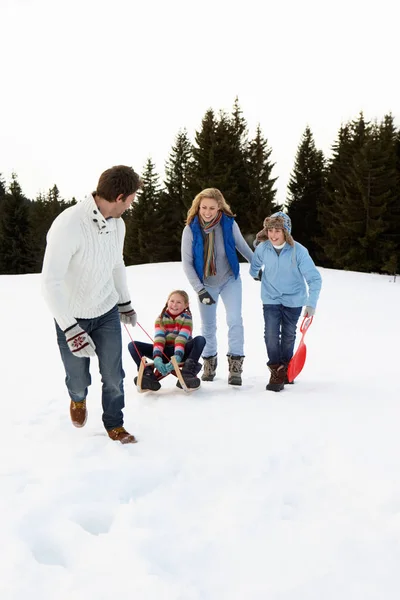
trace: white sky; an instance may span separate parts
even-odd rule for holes
[[[125,425],[138,437],[139,443],[128,447],[108,440],[101,423],[100,382],[96,361],[91,360],[92,384],[88,398],[89,419],[84,429],[75,429],[69,421],[69,402],[52,319],[40,295],[40,275],[0,276],[0,330],[4,341],[1,368],[2,425],[0,439],[0,523],[2,554],[0,565],[0,599],[5,600],[109,600],[114,597],[147,600],[395,600],[400,597],[400,402],[400,384],[395,365],[398,356],[400,283],[392,284],[392,277],[321,269],[323,284],[317,313],[306,337],[307,362],[296,382],[278,394],[266,391],[267,374],[260,286],[248,275],[248,265],[242,264],[245,340],[243,387],[227,385],[227,340],[224,311],[221,305],[218,332],[220,363],[215,380],[189,395],[176,389],[173,375],[163,380],[160,392],[139,394],[132,381],[137,370],[126,348],[130,338],[123,329],[126,402]],[[152,335],[154,320],[172,288],[189,289],[180,263],[128,267],[128,280],[140,324]],[[195,294],[191,291],[195,335],[201,330]],[[138,327],[129,329],[134,339],[148,340]],[[157,294],[145,293],[153,286],[157,277]]]
[[[127,0],[71,0],[62,3],[51,0],[2,0],[0,6],[0,63],[2,83],[0,98],[0,171],[8,182],[12,170],[16,170],[24,192],[31,197],[57,183],[63,197],[81,197],[94,188],[101,172],[113,164],[126,163],[141,171],[148,156],[152,157],[161,175],[177,131],[185,126],[192,138],[207,108],[230,110],[237,94],[252,134],[259,121],[273,151],[272,158],[277,164],[273,175],[279,176],[277,199],[283,202],[298,143],[307,124],[311,127],[318,147],[328,153],[342,122],[355,118],[362,109],[367,119],[379,119],[391,111],[400,125],[398,69],[398,23],[396,3],[391,0],[340,0],[328,3],[317,0],[247,0],[242,3],[225,0],[139,2]]]

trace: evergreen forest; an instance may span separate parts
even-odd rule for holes
[[[341,126],[331,147],[331,156],[325,156],[316,146],[311,129],[307,126],[299,142],[289,182],[284,207],[276,203],[276,179],[273,175],[272,149],[260,128],[250,138],[246,120],[236,98],[231,112],[207,110],[192,142],[186,129],[178,131],[166,162],[162,181],[150,156],[141,173],[143,185],[133,205],[124,215],[126,225],[125,262],[129,265],[180,260],[180,240],[188,209],[197,193],[205,188],[215,187],[221,190],[234,213],[243,235],[251,246],[266,216],[277,210],[283,210],[291,216],[294,239],[307,247],[318,266],[357,271],[395,274],[399,272],[400,250],[400,133],[391,114],[384,115],[381,121],[367,122],[363,114]],[[76,203],[76,199],[63,199],[56,184],[48,192],[31,199],[25,197],[15,172],[8,183],[0,173],[0,274],[37,273],[41,271],[47,232],[54,218],[68,207]]]

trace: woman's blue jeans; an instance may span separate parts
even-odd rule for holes
[[[264,304],[263,308],[265,328],[264,335],[268,358],[267,365],[288,364],[292,358],[295,344],[297,323],[301,313],[302,307],[286,307],[280,304]]]
[[[242,316],[242,284],[240,276],[236,279],[232,275],[225,284],[217,287],[203,286],[215,301],[215,304],[209,305],[205,305],[199,301],[199,308],[201,320],[202,333],[206,340],[206,345],[203,354],[204,357],[209,357],[217,355],[217,309],[219,297],[221,297],[226,313],[226,320],[228,327],[228,355],[240,356],[244,356],[244,330]]]
[[[118,308],[116,306],[108,312],[98,317],[91,319],[77,319],[78,324],[88,333],[95,343],[102,383],[102,391],[103,423],[107,430],[122,426],[123,422],[124,394],[123,380],[125,375],[122,366],[122,343],[121,328]],[[66,375],[65,382],[71,399],[75,401],[83,401],[87,396],[88,388],[91,383],[91,378],[89,368],[91,359],[77,357],[73,355],[68,346],[65,335],[56,322],[57,339]]]

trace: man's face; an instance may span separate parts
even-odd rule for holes
[[[136,196],[136,193],[133,193],[123,200],[122,195],[118,197],[114,203],[110,204],[110,216],[116,218],[121,217],[124,212],[129,209]]]

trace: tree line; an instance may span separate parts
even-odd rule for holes
[[[392,115],[385,115],[381,122],[367,122],[362,113],[356,119],[341,126],[332,147],[331,157],[326,157],[316,146],[311,129],[307,126],[298,147],[284,205],[278,205],[275,199],[277,178],[273,177],[272,150],[258,125],[254,137],[249,137],[247,123],[236,98],[231,112],[207,110],[192,143],[186,130],[181,130],[176,137],[165,165],[165,176],[162,182],[150,157],[147,161],[142,174],[143,187],[133,205],[124,215],[126,224],[125,259],[127,265],[180,260],[180,240],[188,209],[197,193],[206,187],[215,187],[221,190],[234,212],[242,233],[251,245],[266,216],[279,209],[287,211],[292,220],[294,238],[307,247],[318,265],[333,268],[382,273],[397,273],[399,269],[400,247],[400,131],[396,129]],[[44,254],[46,234],[55,217],[77,200],[63,200],[56,185],[46,193],[32,200],[25,197],[18,182],[17,174],[13,174],[8,187],[0,175],[0,274],[40,273]]]

